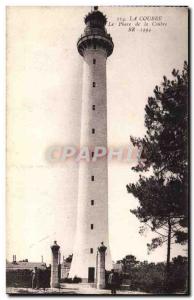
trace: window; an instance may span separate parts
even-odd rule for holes
[[[94,152],[92,150],[91,156],[93,157],[94,156]]]
[[[94,228],[94,225],[92,223],[91,225],[91,230],[95,229]]]
[[[93,207],[94,203],[94,200],[91,200],[91,204]]]
[[[93,248],[90,248],[90,252],[92,255],[93,251]]]
[[[96,129],[92,128],[92,134],[95,134],[95,130]]]
[[[91,181],[94,181],[94,176],[91,176]]]
[[[92,110],[95,110],[95,105],[92,105]]]
[[[96,85],[96,82],[93,82],[93,87],[97,86]]]
[[[93,64],[96,64],[96,59],[93,59]]]

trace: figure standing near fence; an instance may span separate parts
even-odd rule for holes
[[[37,267],[34,267],[33,271],[32,272],[32,289],[35,289],[37,285]]]
[[[110,287],[111,291],[111,294],[116,294],[116,290],[118,286],[118,282],[119,284],[118,280],[119,280],[117,273],[113,270],[115,269],[112,269],[108,279],[108,283]]]

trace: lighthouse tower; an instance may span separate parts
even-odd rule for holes
[[[86,26],[83,34],[79,39],[77,44],[78,52],[83,58],[83,71],[82,100],[81,123],[81,133],[80,148],[87,147],[90,149],[90,163],[85,160],[81,160],[79,164],[79,182],[76,232],[72,263],[69,277],[77,276],[82,278],[82,281],[89,282],[95,282],[96,273],[97,250],[102,241],[107,248],[105,261],[107,270],[112,267],[109,245],[108,234],[108,169],[106,156],[95,161],[91,161],[95,154],[95,147],[105,147],[107,150],[107,99],[106,76],[106,63],[107,57],[111,55],[114,47],[111,36],[107,32],[105,27],[106,23],[106,16],[99,11],[97,6],[85,17],[85,22]]]

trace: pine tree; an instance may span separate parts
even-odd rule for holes
[[[164,75],[161,87],[156,86],[154,90],[154,97],[149,97],[148,102],[145,108],[145,125],[147,130],[144,138],[138,138],[130,137],[133,145],[142,149],[142,158],[136,167],[131,168],[136,172],[140,172],[139,179],[136,184],[128,184],[127,187],[128,192],[133,194],[139,201],[139,206],[135,209],[131,211],[144,225],[150,227],[151,230],[158,234],[158,237],[154,238],[148,246],[148,250],[150,251],[167,242],[166,277],[168,281],[168,277],[170,264],[170,256],[171,244],[176,243],[184,244],[187,240],[188,212],[188,113],[188,66],[186,62],[181,73],[174,69],[172,72],[173,80],[168,80]],[[149,171],[150,177],[145,173]]]

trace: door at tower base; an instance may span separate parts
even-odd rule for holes
[[[88,270],[88,282],[90,283],[94,283],[95,279],[95,268],[93,267],[89,267]]]

